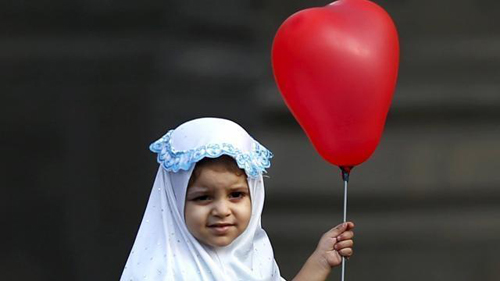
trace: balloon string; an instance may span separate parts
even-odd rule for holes
[[[347,183],[349,180],[349,178],[344,177],[344,223],[347,222]],[[341,281],[344,281],[345,275],[345,268],[346,260],[343,256],[342,258],[342,274]]]

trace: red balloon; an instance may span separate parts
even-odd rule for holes
[[[393,22],[388,14],[380,7],[372,2],[364,0],[340,0],[323,7],[312,8],[300,11],[289,17],[280,27],[274,39],[272,51],[272,61],[275,79],[287,105],[319,153],[329,162],[340,167],[353,167],[367,160],[375,150],[382,134],[396,83],[399,60],[399,46],[397,32]]]

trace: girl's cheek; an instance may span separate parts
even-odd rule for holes
[[[193,216],[197,218],[198,219],[205,219],[206,217],[209,213],[209,208],[208,208],[205,206],[194,206],[192,210],[193,212]]]

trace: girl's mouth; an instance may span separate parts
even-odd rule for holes
[[[209,228],[214,232],[219,235],[223,235],[227,233],[231,227],[235,226],[235,224],[230,224],[225,223],[221,224],[217,224],[209,225]]]

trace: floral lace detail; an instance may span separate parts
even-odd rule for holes
[[[270,168],[270,159],[274,156],[271,152],[255,140],[252,153],[244,153],[230,143],[208,144],[194,149],[177,151],[172,146],[172,141],[171,136],[174,130],[171,130],[161,138],[153,143],[149,147],[152,152],[157,153],[157,162],[163,166],[168,171],[178,172],[180,170],[188,170],[197,162],[206,157],[212,158],[216,158],[222,155],[227,155],[233,157],[240,168],[245,170],[248,177],[255,178],[266,172],[266,168]]]

